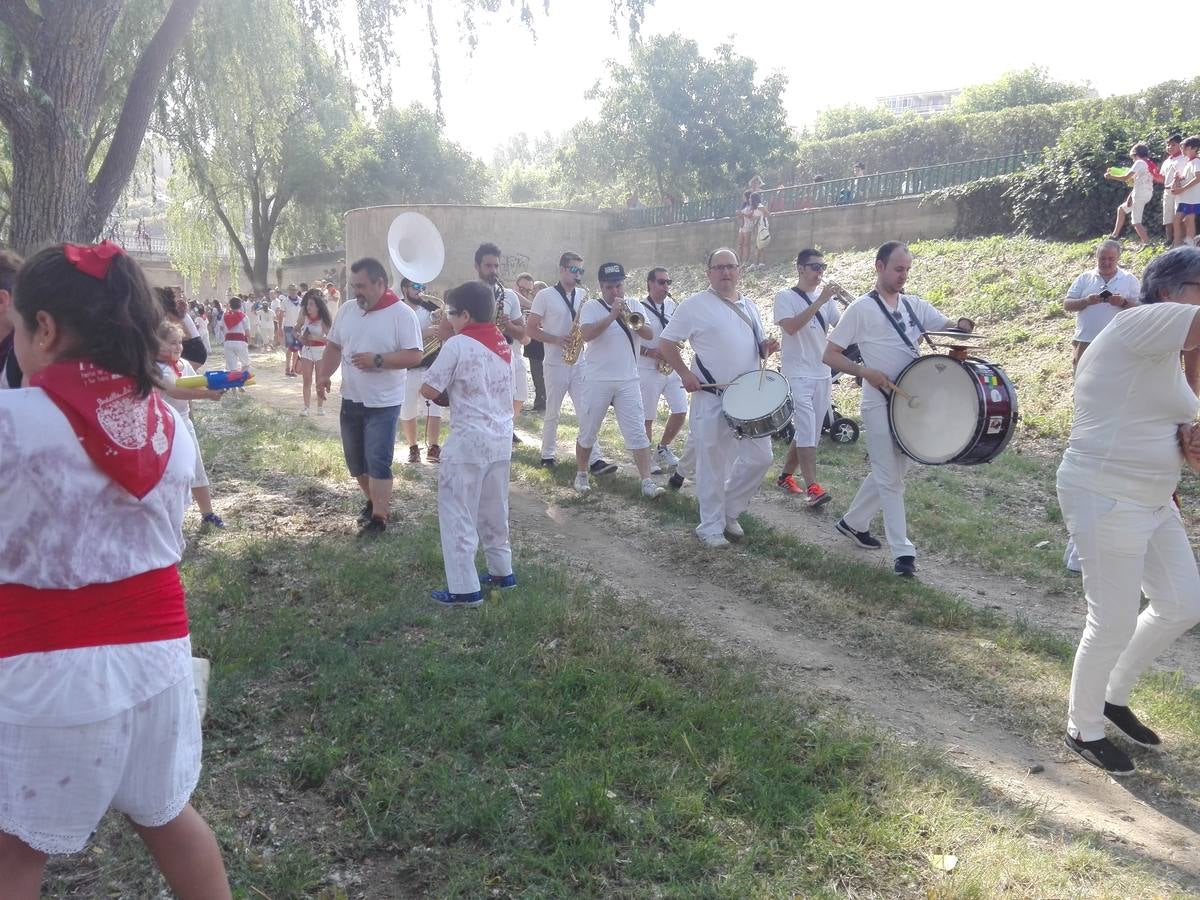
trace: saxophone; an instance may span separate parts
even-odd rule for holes
[[[655,370],[660,374],[669,376],[673,371],[671,364],[665,359],[660,358],[656,360]],[[661,335],[658,341],[658,346],[662,345]],[[663,316],[665,317],[665,300],[664,298]],[[681,346],[677,344],[676,346]]]
[[[561,349],[563,363],[567,365],[574,365],[578,360],[584,347],[584,342],[579,321],[579,315],[587,300],[585,296],[573,321],[571,329],[563,343]]]

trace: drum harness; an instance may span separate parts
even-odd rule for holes
[[[758,330],[751,317],[742,310],[739,305],[720,296],[711,287],[707,290],[729,307],[751,330],[752,336],[755,342],[756,352],[760,359],[764,358]],[[701,374],[709,384],[717,383],[711,372],[705,367],[698,354],[694,354],[694,359]],[[723,393],[723,389],[712,387],[703,387],[702,390],[720,397]],[[743,296],[739,294],[739,301]]]
[[[879,295],[877,290],[873,290],[868,294],[877,304],[881,312],[891,324],[908,348],[914,353],[914,357],[919,357],[920,353],[907,334],[906,328],[902,328],[900,323],[897,319],[886,307]],[[911,322],[916,325],[923,337],[926,331],[917,318],[906,297],[901,293],[900,300],[908,314]]]

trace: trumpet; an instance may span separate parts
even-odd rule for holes
[[[632,311],[627,311],[623,314],[622,319],[628,328],[635,331],[641,329],[645,323],[645,317],[639,313]]]
[[[836,282],[831,280],[826,283],[834,289],[834,298],[844,306],[842,307],[848,307],[856,298],[843,288]]]

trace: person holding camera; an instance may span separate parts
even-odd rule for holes
[[[1079,275],[1072,284],[1063,302],[1065,312],[1078,314],[1076,330],[1072,343],[1073,349],[1072,369],[1074,373],[1085,350],[1120,310],[1136,305],[1140,288],[1139,279],[1119,266],[1121,243],[1109,238],[1098,246],[1095,253],[1096,267]]]

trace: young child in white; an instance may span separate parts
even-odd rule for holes
[[[444,342],[437,359],[424,376],[421,395],[430,400],[448,402],[453,416],[452,430],[442,450],[439,474],[438,511],[447,588],[431,592],[432,599],[446,606],[475,606],[483,602],[479,575],[474,567],[477,545],[482,542],[487,564],[483,579],[491,587],[514,587],[508,519],[508,492],[513,426],[511,348],[493,321],[492,291],[481,282],[468,282],[452,290],[446,297],[447,316],[455,334]]]
[[[243,310],[240,298],[234,297],[229,300],[229,309],[223,316],[225,331],[223,342],[226,367],[228,372],[245,371],[250,368],[249,343],[251,323]]]
[[[157,360],[163,386],[159,390],[170,406],[180,413],[195,449],[195,465],[192,483],[192,494],[202,515],[202,525],[223,528],[225,523],[213,510],[209,481],[202,457],[197,435],[190,414],[190,400],[220,400],[223,392],[199,388],[187,388],[175,386],[177,379],[197,374],[189,362],[180,358],[183,347],[183,330],[175,323],[165,322],[158,329],[159,351]]]

